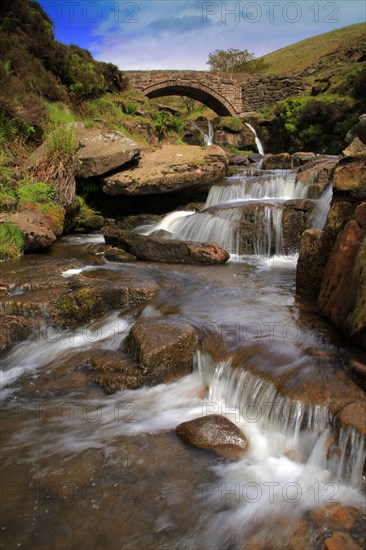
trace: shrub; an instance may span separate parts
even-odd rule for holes
[[[23,235],[18,227],[11,223],[0,223],[0,260],[7,260],[14,259],[22,255],[24,243]]]
[[[167,137],[169,134],[174,133],[181,134],[183,130],[183,123],[180,118],[166,111],[162,111],[157,113],[153,122],[153,130],[157,137],[161,140]]]

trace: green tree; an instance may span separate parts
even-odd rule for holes
[[[232,72],[236,73],[241,72],[245,72],[245,66],[250,62],[254,60],[254,53],[252,53],[247,50],[240,50],[232,48],[226,50],[216,50],[212,53],[209,54],[207,63],[209,66],[211,71]]]

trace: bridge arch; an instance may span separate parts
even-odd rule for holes
[[[210,108],[219,116],[238,116],[237,112],[231,103],[218,92],[207,86],[198,82],[194,82],[179,80],[164,80],[149,86],[141,90],[144,95],[151,99],[154,98],[176,95],[181,96],[186,96],[201,102]]]

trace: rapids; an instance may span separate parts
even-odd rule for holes
[[[129,311],[113,311],[77,329],[56,330],[46,325],[36,328],[30,340],[17,344],[0,356],[2,396],[2,535],[4,548],[48,549],[177,550],[226,550],[298,548],[321,548],[328,529],[326,521],[315,520],[317,511],[325,506],[354,506],[356,533],[363,505],[362,472],[366,452],[365,441],[353,429],[339,430],[334,415],[347,400],[358,399],[361,391],[346,377],[343,363],[352,350],[336,330],[311,307],[296,297],[294,284],[296,257],[269,255],[266,243],[252,256],[235,255],[236,210],[230,207],[233,201],[270,199],[280,205],[282,199],[302,195],[303,190],[276,174],[272,183],[264,173],[260,197],[253,181],[244,184],[232,179],[210,192],[204,213],[172,213],[153,228],[143,228],[147,233],[159,228],[188,239],[191,231],[201,238],[220,238],[226,243],[231,239],[232,261],[222,266],[165,265],[142,262],[123,264],[104,261],[98,248],[102,240],[100,236],[70,236],[62,238],[47,255],[29,255],[18,261],[0,265],[1,278],[12,281],[12,292],[20,301],[33,293],[42,277],[51,272],[58,285],[80,275],[113,279],[123,274],[155,281],[160,289],[149,305]],[[84,377],[82,358],[85,350],[118,350],[131,327],[139,316],[183,321],[195,327],[201,341],[195,354],[193,373],[167,384],[122,391],[109,396]],[[234,463],[183,443],[173,432],[178,423],[211,413],[223,413],[240,427],[250,440],[249,451]],[[228,202],[219,217],[212,208],[223,201]]]

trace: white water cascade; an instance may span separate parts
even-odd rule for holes
[[[325,226],[332,198],[333,190],[331,183],[323,192],[317,203],[313,216],[312,223],[311,225],[312,229],[318,229],[322,230]]]
[[[264,156],[264,151],[263,146],[260,140],[257,135],[255,128],[249,123],[245,123],[245,124],[253,133],[255,137],[255,142],[257,147],[258,153]]]
[[[192,125],[203,135],[204,142],[204,146],[207,147],[212,145],[213,144],[213,140],[214,130],[212,122],[208,120],[207,119],[208,129],[207,133],[203,132],[203,130],[199,127],[195,121],[192,121]]]
[[[228,178],[222,183],[216,184],[211,188],[203,210],[199,212],[185,211],[176,211],[165,216],[159,223],[136,228],[135,231],[145,235],[149,235],[158,230],[163,229],[169,232],[171,237],[175,239],[217,243],[230,253],[237,260],[239,256],[250,254],[266,258],[282,255],[282,205],[286,200],[299,198],[304,199],[307,195],[307,187],[295,182],[295,172],[278,170],[257,176],[247,177],[240,174]]]

